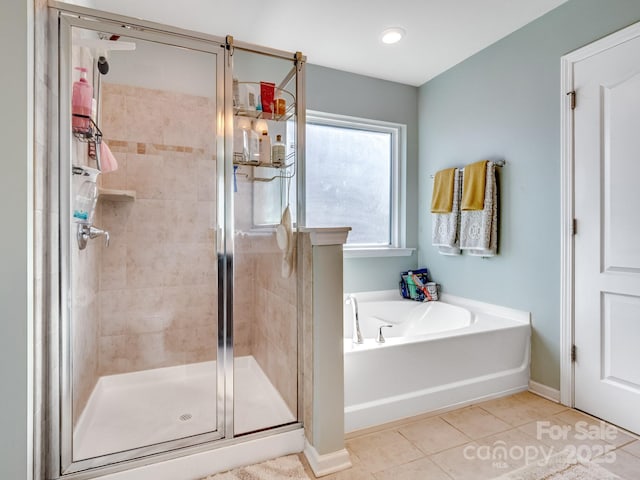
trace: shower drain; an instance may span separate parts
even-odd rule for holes
[[[191,419],[192,417],[193,416],[189,413],[184,413],[186,414],[182,414],[179,418],[179,420],[183,421],[187,421]]]

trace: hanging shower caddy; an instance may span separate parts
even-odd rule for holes
[[[296,114],[296,99],[294,94],[284,88],[278,87],[274,87],[274,97],[282,99],[286,102],[286,107],[282,113],[277,113],[265,112],[260,109],[249,109],[234,102],[233,112],[235,117],[241,117],[248,118],[252,120],[264,120],[274,122],[286,123]],[[277,179],[291,179],[295,177],[296,171],[296,159],[295,146],[291,145],[294,150],[285,156],[285,160],[282,165],[275,165],[270,162],[247,160],[243,154],[238,152],[234,152],[233,157],[233,164],[239,166],[261,167],[266,168],[275,169],[277,173],[272,176],[263,177],[251,176],[247,174],[239,173],[236,175],[247,176],[251,181],[258,182],[271,182]],[[238,85],[251,86],[257,90],[260,88],[260,82],[246,82],[242,81],[237,83]],[[289,76],[282,81],[281,85],[284,85],[293,77]]]
[[[81,118],[84,122],[82,127],[72,127],[72,132],[75,138],[82,142],[89,144],[89,150],[88,155],[96,160],[98,170],[101,170],[100,159],[100,145],[102,141],[102,132],[94,121],[91,116],[78,114],[73,113],[72,116],[77,118]]]

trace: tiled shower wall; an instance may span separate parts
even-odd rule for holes
[[[84,408],[98,379],[98,360],[95,354],[98,347],[99,299],[98,293],[99,269],[101,256],[100,239],[90,241],[84,251],[78,248],[75,236],[77,231],[76,223],[71,222],[71,237],[70,249],[72,302],[71,323],[73,339],[72,349],[73,355],[73,420],[75,424]],[[95,168],[97,163],[88,156],[88,144],[73,138],[71,145],[72,165],[83,165]],[[72,65],[92,69],[93,59],[89,51],[85,48],[73,47],[72,52]],[[73,202],[73,196],[84,180],[75,174],[72,178],[73,185],[71,202]],[[94,215],[94,223],[98,225],[102,224],[99,208]]]
[[[119,165],[118,171],[102,174],[102,188],[135,191],[135,201],[100,201],[103,226],[111,235],[111,246],[102,249],[100,280],[99,373],[105,375],[156,368],[215,359],[217,340],[217,278],[215,224],[216,173],[215,150],[215,104],[213,99],[163,91],[104,83],[102,91],[101,130]]]
[[[273,231],[253,228],[251,215],[254,191],[252,187],[251,167],[241,167],[238,172],[237,191],[234,195],[235,223],[236,234],[235,238],[234,315],[234,343],[236,356],[252,354],[293,413],[297,413],[298,352],[297,337],[297,281],[296,269],[287,279],[281,275],[283,254],[278,248]]]
[[[255,248],[256,240],[247,235],[236,235],[235,240],[234,271],[234,300],[233,305],[234,327],[234,357],[252,355],[253,349],[252,341],[254,337],[254,319],[256,311],[256,283],[255,279],[256,259],[253,253]],[[238,206],[236,203],[236,212]]]
[[[100,201],[102,227],[111,232],[111,246],[102,249],[100,275],[99,374],[105,375],[215,359],[217,304],[217,272],[215,244],[216,168],[213,147],[215,106],[210,99],[130,86],[103,84],[101,126],[105,140],[119,162],[119,170],[102,175],[102,188],[136,191],[135,201]],[[236,234],[234,321],[235,356],[253,355],[295,414],[297,406],[297,337],[295,272],[288,280],[281,277],[281,253],[276,244],[274,234]],[[236,212],[252,208],[250,182],[240,180],[236,199]],[[237,215],[236,228],[247,233],[251,225],[242,225],[251,215]]]
[[[262,241],[254,250],[256,279],[252,347],[253,355],[283,398],[292,412],[297,413],[297,377],[298,358],[296,274],[292,273],[290,277],[284,278],[281,274],[282,254],[277,246],[274,233]]]

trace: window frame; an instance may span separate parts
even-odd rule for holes
[[[391,162],[390,227],[390,244],[344,244],[344,251],[345,257],[400,256],[411,255],[415,249],[406,247],[406,125],[398,123],[316,111],[306,110],[306,125],[312,124],[331,127],[346,128],[382,133],[388,133],[391,137]],[[304,201],[306,206],[306,184],[304,194]],[[305,156],[305,162],[309,161],[308,152]],[[310,181],[305,177],[305,183]]]

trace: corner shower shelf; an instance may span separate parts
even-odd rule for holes
[[[263,111],[251,110],[247,110],[235,107],[234,108],[234,116],[246,117],[254,119],[260,119],[271,120],[280,122],[284,122],[288,120],[294,115],[295,105],[291,105],[293,106],[288,107],[284,114],[280,115],[269,113],[264,113]]]
[[[271,168],[284,170],[294,165],[293,162],[280,165],[275,165],[271,163],[264,162],[254,163],[241,161],[234,159],[233,164],[239,166],[249,166],[267,168]]]
[[[295,162],[295,152],[288,155],[285,159],[285,164],[279,166],[264,162],[252,163],[236,160],[234,153],[234,157],[233,164],[237,166],[257,167],[277,169],[278,173],[271,177],[262,177],[250,176],[246,174],[239,174],[249,178],[250,181],[255,182],[261,182],[266,183],[271,182],[277,179],[290,179],[294,177],[296,173]],[[290,167],[294,167],[292,171],[288,171]]]
[[[111,189],[99,187],[98,192],[98,198],[105,201],[120,202],[125,202],[134,201],[136,198],[136,191],[130,190]]]
[[[292,78],[296,71],[296,67],[294,67],[280,84],[281,86],[275,87],[274,98],[281,98],[285,100],[286,104],[286,108],[283,114],[270,113],[266,113],[261,110],[247,110],[236,105],[240,101],[234,96],[234,105],[233,110],[234,116],[255,119],[259,119],[278,122],[286,122],[295,117],[296,111],[296,98],[294,94],[281,87],[288,83]],[[277,179],[284,179],[289,180],[295,176],[296,172],[296,156],[295,151],[286,156],[285,161],[283,165],[274,165],[269,162],[256,162],[258,163],[244,161],[242,154],[234,153],[233,158],[233,164],[237,166],[249,166],[276,169],[277,173],[270,177],[262,177],[250,176],[246,174],[238,174],[248,177],[251,182],[271,182]],[[242,85],[249,85],[259,92],[261,88],[261,82],[244,82],[237,82],[238,89]],[[236,82],[234,79],[234,93],[236,86]]]
[[[295,97],[292,93],[284,89],[275,86],[275,93],[274,98],[278,97],[286,99],[286,108],[284,114],[266,113],[261,110],[249,110],[234,106],[233,109],[235,116],[246,117],[254,119],[259,119],[270,120],[280,122],[284,122],[290,119],[295,113],[295,105],[296,107]],[[245,84],[252,85],[260,90],[260,82],[237,82],[240,84]]]

